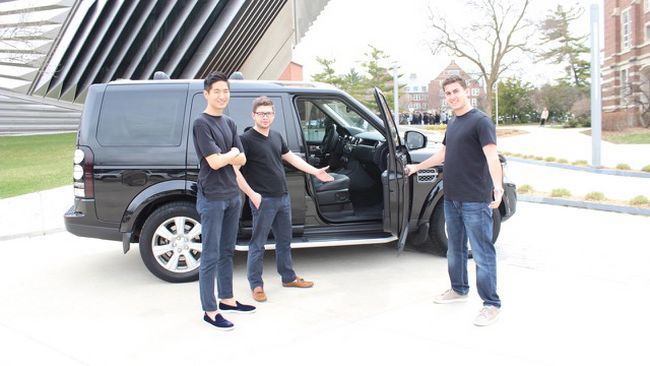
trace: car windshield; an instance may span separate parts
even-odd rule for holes
[[[375,129],[355,110],[343,102],[335,99],[326,99],[315,102],[321,110],[330,117],[334,119],[339,125],[346,127],[354,127],[366,131],[374,131]]]

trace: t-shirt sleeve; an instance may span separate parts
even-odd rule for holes
[[[194,135],[199,151],[198,150],[199,155],[205,158],[211,155],[221,153],[221,150],[214,139],[211,131],[208,125],[203,121],[199,119],[195,121],[193,128]]]
[[[496,130],[494,124],[488,117],[483,117],[485,118],[481,118],[480,122],[478,125],[478,136],[481,147],[484,147],[491,144],[496,144]]]
[[[289,152],[289,150],[282,135],[278,134],[279,137],[281,142],[281,155],[283,155]]]
[[[233,135],[233,147],[237,147],[240,151],[241,152],[245,152],[245,150],[240,137],[237,133],[237,127],[235,123],[231,118],[230,121],[230,127],[232,131]]]
[[[442,143],[442,144],[446,146],[446,139],[447,133],[446,130],[443,138]]]

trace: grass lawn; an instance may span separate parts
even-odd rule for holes
[[[628,128],[622,131],[602,131],[602,139],[609,142],[619,144],[650,144],[650,129],[635,127],[637,128]],[[583,132],[588,135],[591,135],[591,130]]]
[[[75,147],[76,134],[72,133],[24,136],[10,136],[0,137],[0,199],[18,195],[57,187],[72,183],[72,159]]]

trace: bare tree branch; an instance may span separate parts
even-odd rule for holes
[[[434,55],[443,50],[449,54],[466,59],[477,67],[485,82],[487,96],[485,109],[486,113],[492,114],[493,87],[499,77],[518,60],[506,61],[513,53],[527,50],[527,42],[533,34],[529,31],[530,25],[526,23],[525,18],[530,0],[519,1],[515,3],[514,0],[472,0],[465,3],[469,6],[484,14],[483,20],[458,29],[451,30],[445,19],[430,4],[429,9],[430,26],[434,34],[429,48]],[[482,59],[484,55],[490,55],[487,60]]]

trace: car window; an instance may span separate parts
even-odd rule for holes
[[[181,84],[172,84],[166,85],[157,84],[153,85],[109,85],[106,90],[103,101],[97,129],[97,141],[103,146],[179,146],[181,142],[187,92],[187,85]]]

